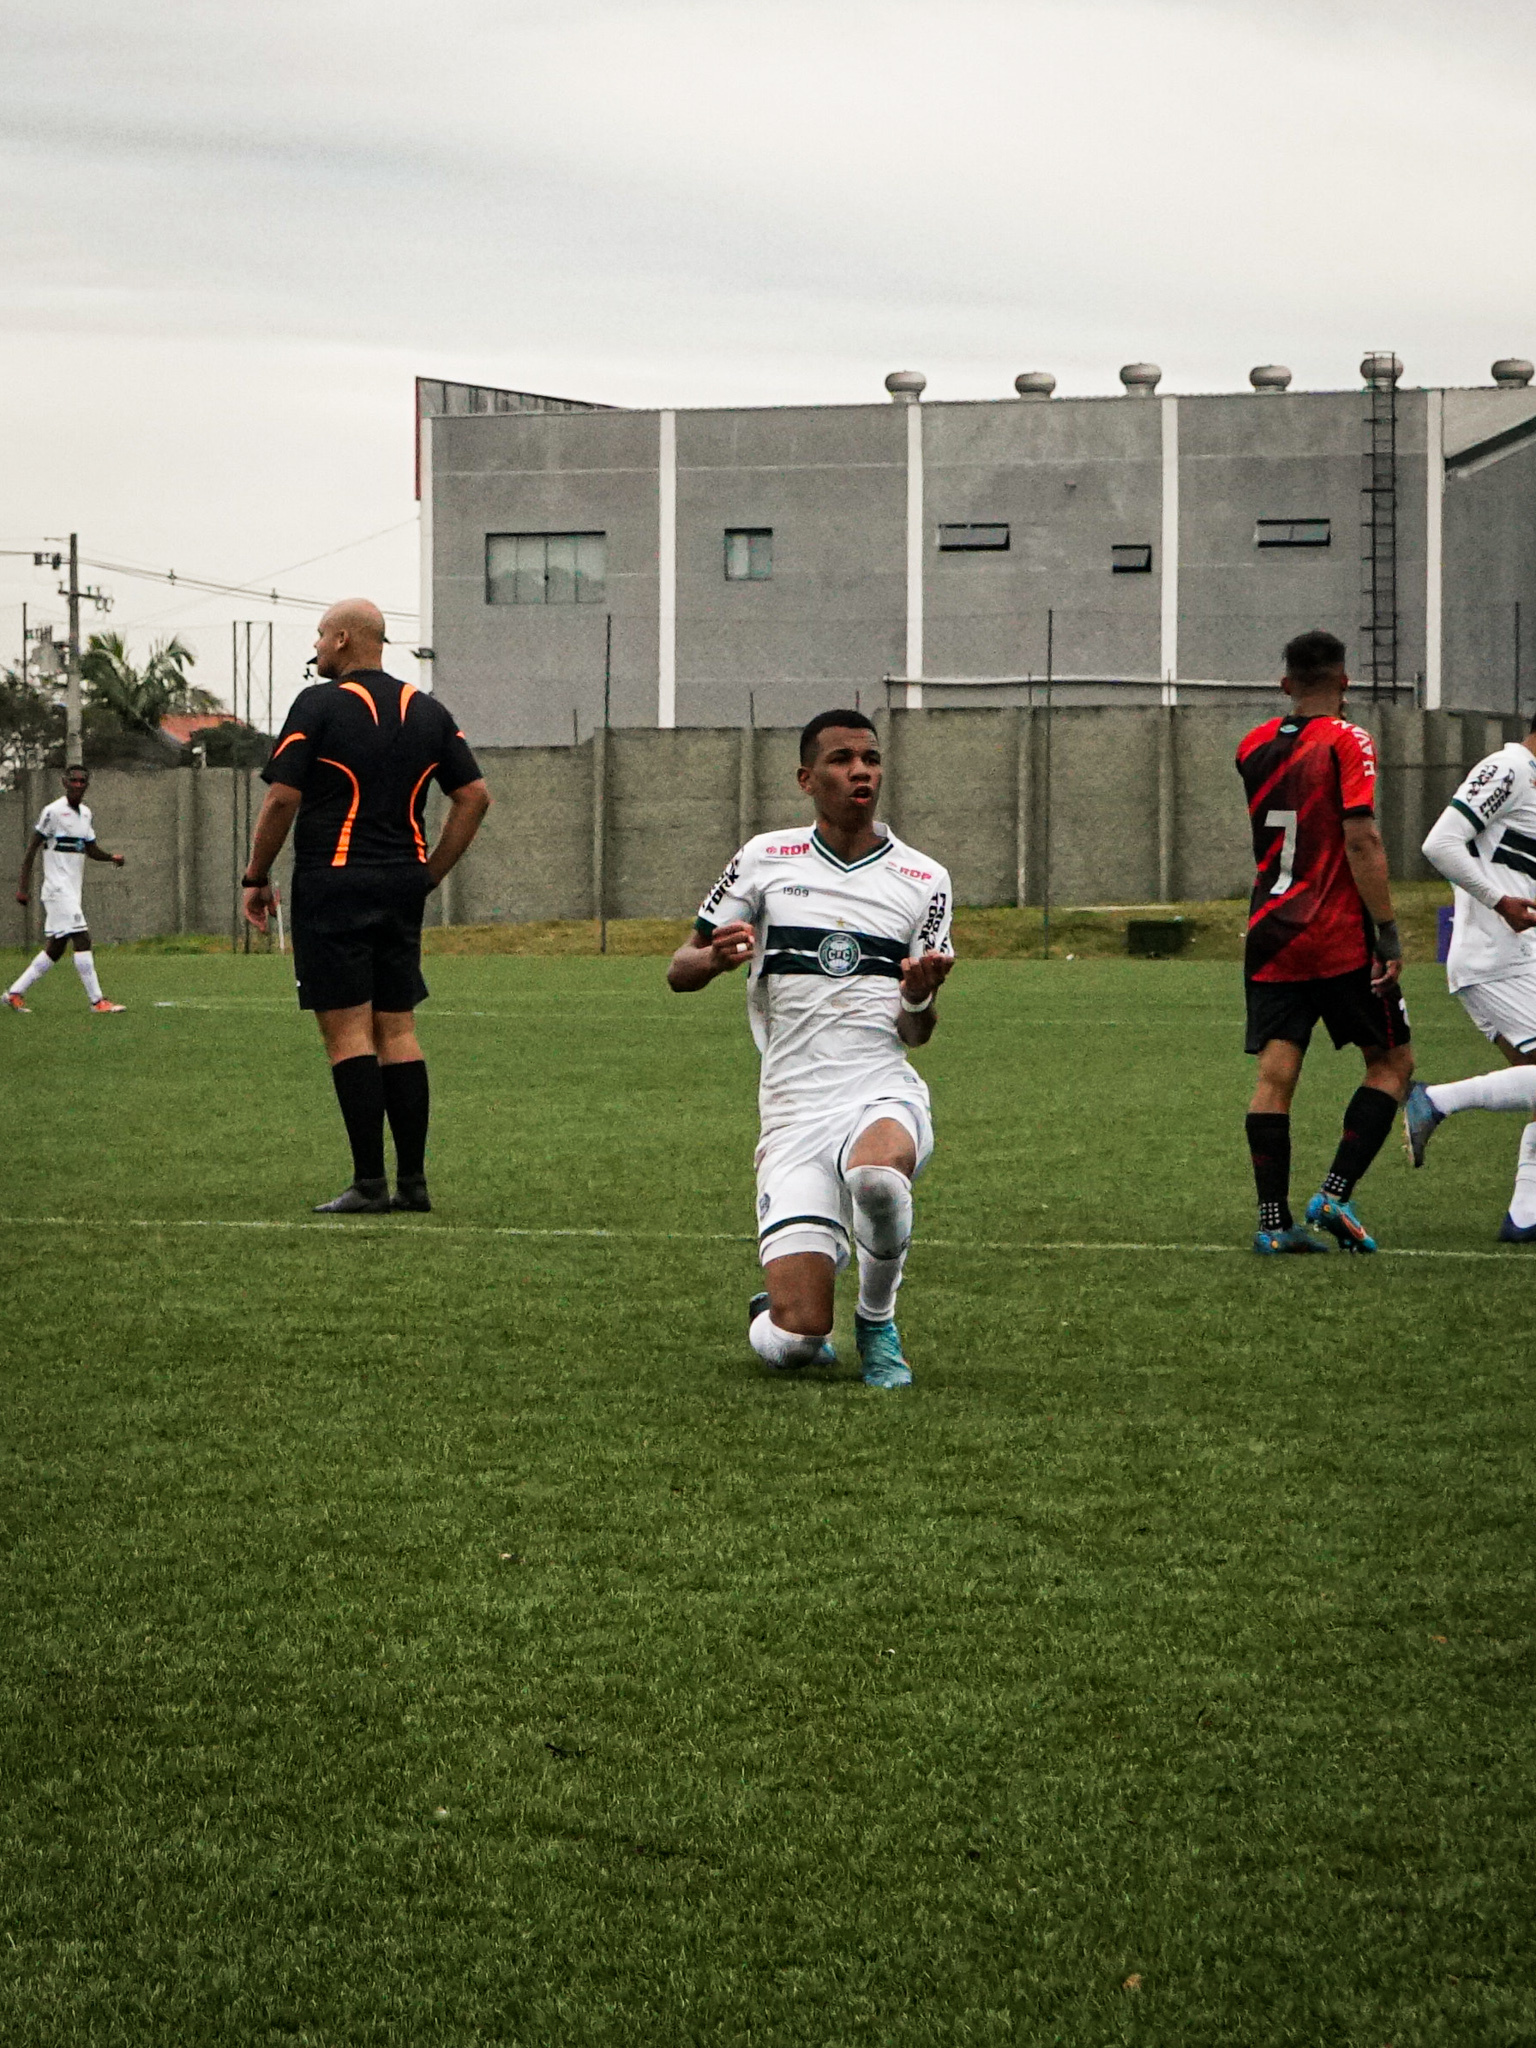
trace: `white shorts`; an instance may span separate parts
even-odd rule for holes
[[[839,1271],[849,1263],[853,1207],[843,1176],[847,1158],[858,1137],[871,1125],[886,1118],[900,1123],[913,1139],[917,1155],[914,1179],[926,1164],[933,1150],[932,1121],[926,1104],[910,1097],[877,1098],[852,1109],[845,1105],[819,1118],[801,1120],[771,1132],[760,1141],[755,1158],[760,1264],[799,1253],[816,1252],[832,1258]]]
[[[1527,970],[1494,981],[1469,985],[1457,991],[1458,999],[1477,1028],[1491,1041],[1501,1038],[1515,1050],[1521,1052],[1536,1051],[1536,970]]]
[[[88,930],[80,898],[43,897],[44,936],[49,940]]]

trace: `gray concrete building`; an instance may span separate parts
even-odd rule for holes
[[[1396,357],[1372,354],[1361,363],[1362,389],[1301,393],[1280,365],[1255,368],[1247,392],[1166,396],[1156,365],[1127,365],[1122,398],[1057,398],[1048,373],[1019,375],[1013,397],[953,403],[927,398],[920,373],[892,373],[886,400],[865,405],[635,410],[425,381],[418,386],[423,644],[432,650],[435,682],[480,746],[553,745],[584,737],[608,715],[615,728],[793,725],[834,701],[911,709],[1039,703],[1047,672],[1058,703],[1193,704],[1273,682],[1285,639],[1315,624],[1340,632],[1364,690],[1399,703],[1509,715],[1536,705],[1536,398],[1530,362],[1501,360],[1487,388],[1406,389]]]

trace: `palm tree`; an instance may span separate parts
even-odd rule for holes
[[[217,698],[191,684],[186,672],[197,660],[192,651],[176,637],[155,643],[142,669],[134,668],[121,633],[92,633],[80,663],[81,674],[88,687],[90,705],[112,713],[126,730],[155,736],[167,714],[213,712],[222,708]]]

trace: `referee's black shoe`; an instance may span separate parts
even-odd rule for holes
[[[386,1179],[359,1179],[332,1200],[314,1206],[313,1214],[380,1214],[389,1212],[391,1205]]]
[[[425,1176],[400,1176],[397,1182],[397,1189],[389,1205],[394,1211],[430,1212],[432,1207]]]

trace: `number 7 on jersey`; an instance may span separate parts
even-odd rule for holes
[[[1283,895],[1292,885],[1298,826],[1298,813],[1294,810],[1272,809],[1265,814],[1265,826],[1282,828],[1284,836],[1278,877],[1270,893],[1274,895]]]

